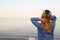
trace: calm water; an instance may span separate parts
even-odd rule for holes
[[[27,40],[29,39],[25,39],[13,38],[0,38],[0,40]]]
[[[28,39],[24,39],[23,37],[23,39],[19,38],[0,38],[0,40],[37,40],[35,39],[31,39],[33,38]],[[55,38],[55,40],[60,40],[60,38]]]
[[[18,18],[19,19],[15,19],[11,18],[13,19],[1,19],[0,22],[0,40],[29,40],[30,36],[32,39],[33,37],[37,39],[37,28],[34,26],[32,24],[30,20],[27,20],[23,19],[23,21]],[[55,40],[60,40],[60,31],[59,33],[60,27],[59,28],[60,24],[60,20],[59,22],[60,19],[58,19],[57,23],[56,21],[55,34],[54,32],[55,36]]]

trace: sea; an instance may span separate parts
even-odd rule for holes
[[[37,40],[37,29],[31,22],[29,18],[29,20],[24,18],[0,18],[0,40]],[[59,17],[56,23],[56,26],[54,32],[54,40],[60,40],[60,31],[59,33],[60,27],[59,28],[60,24],[60,17]]]
[[[32,38],[29,38],[29,39],[27,38],[27,39],[24,38],[0,38],[0,40],[38,40],[36,38],[34,39],[33,37]],[[60,40],[60,38],[56,38],[54,40]],[[33,39],[32,39],[33,38]]]

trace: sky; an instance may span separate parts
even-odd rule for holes
[[[0,0],[0,18],[4,18],[17,17],[21,17],[25,18],[23,17],[28,18],[34,16],[41,16],[43,10],[47,9],[51,11],[52,13],[53,14],[59,17],[60,17],[59,13],[60,13],[59,9],[60,11],[60,0]]]
[[[43,10],[47,9],[51,11],[52,14],[58,16],[56,17],[60,17],[60,0],[0,0],[0,31],[4,31],[7,30],[5,31],[9,30],[13,30],[17,31],[15,30],[20,31],[18,30],[23,31],[33,32],[34,31],[35,32],[36,31],[36,27],[31,27],[33,26],[31,22],[29,21],[31,20],[27,20],[31,18],[29,17],[41,17],[41,15],[43,11]],[[57,32],[60,28],[59,26],[60,26],[58,23],[56,29],[56,34]],[[59,23],[60,23],[60,22],[59,21]],[[57,29],[58,29],[58,30],[57,31]]]

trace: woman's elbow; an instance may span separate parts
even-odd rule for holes
[[[31,18],[29,19],[32,21],[35,19]]]

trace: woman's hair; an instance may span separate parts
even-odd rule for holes
[[[41,18],[45,18],[48,19],[49,22],[47,23],[45,23],[41,22],[44,30],[46,32],[51,32],[52,24],[51,20],[50,22],[52,15],[51,12],[48,10],[44,10],[42,14]]]

